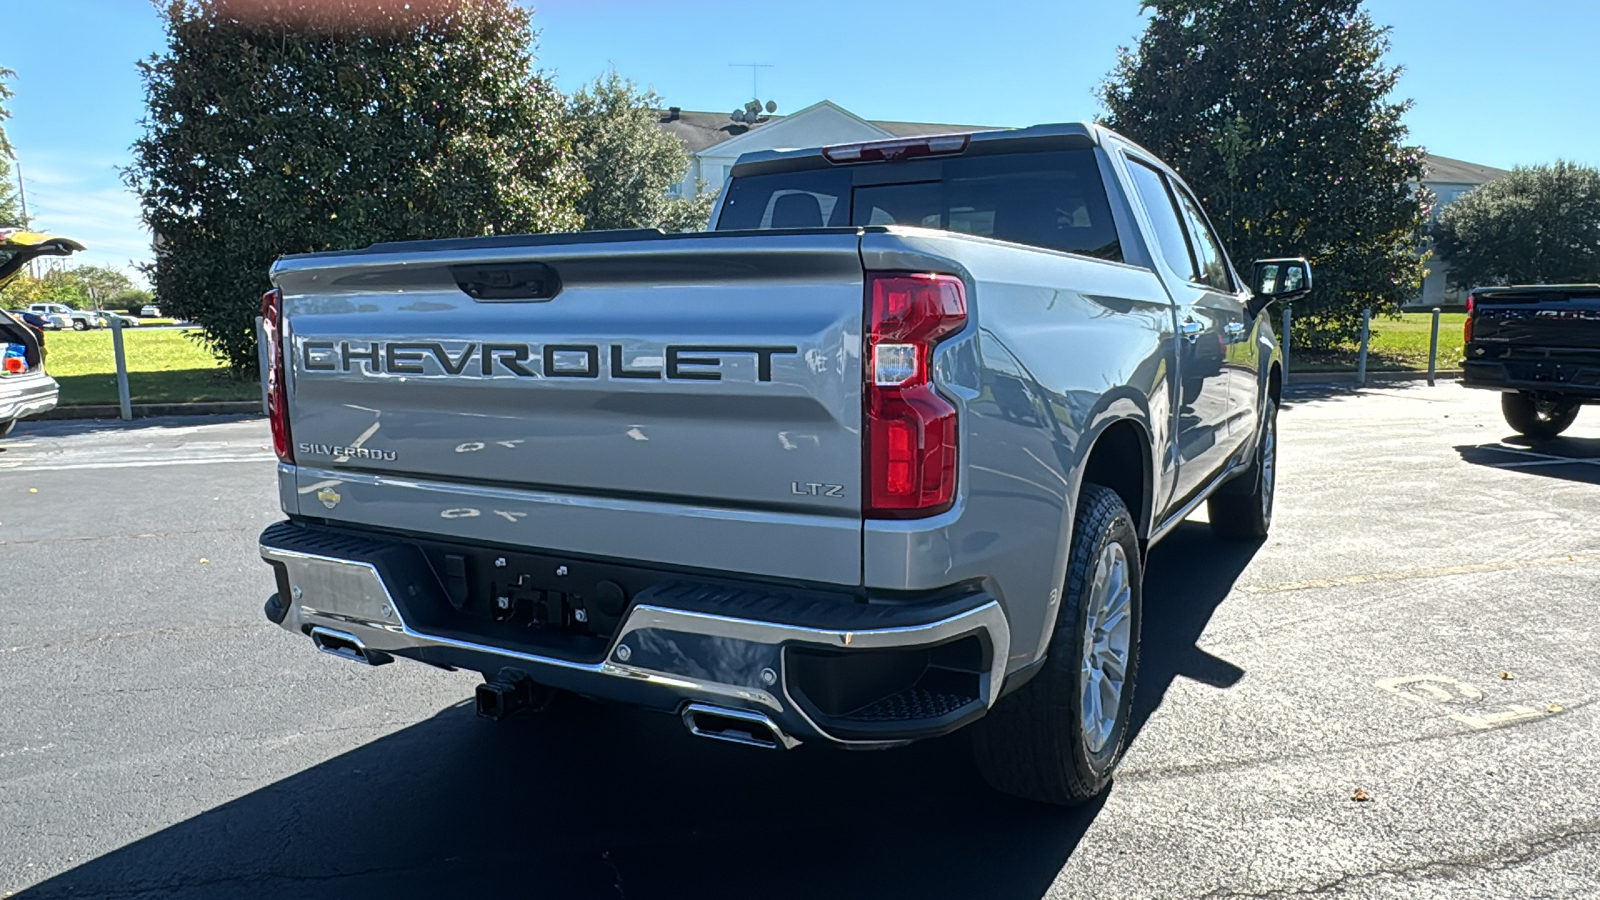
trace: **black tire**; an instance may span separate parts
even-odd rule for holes
[[[85,331],[89,329],[89,325],[82,320],[74,319],[72,322],[72,329],[75,331]]]
[[[1231,539],[1264,540],[1270,531],[1275,493],[1277,436],[1276,431],[1277,404],[1269,397],[1265,399],[1263,430],[1256,449],[1256,458],[1249,470],[1224,485],[1208,499],[1208,514],[1214,533]]]
[[[1561,399],[1541,400],[1528,393],[1502,393],[1502,410],[1507,423],[1517,432],[1533,439],[1549,439],[1558,436],[1574,423],[1580,404],[1575,401]]]
[[[1072,806],[1094,798],[1107,788],[1126,748],[1139,658],[1139,635],[1142,600],[1142,563],[1132,517],[1117,493],[1098,485],[1085,485],[1078,500],[1064,594],[1044,664],[1034,679],[1004,698],[971,729],[977,767],[987,782],[1001,792],[1038,802]],[[1124,675],[1114,722],[1097,749],[1085,723],[1085,642],[1091,591],[1101,560],[1114,544],[1121,547],[1130,592]]]

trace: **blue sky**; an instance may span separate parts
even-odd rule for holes
[[[1134,43],[1143,25],[1136,0],[1025,0],[885,2],[881,0],[807,0],[803,3],[751,3],[746,0],[545,0],[534,19],[541,32],[540,62],[567,91],[612,65],[686,109],[731,110],[750,94],[750,72],[728,64],[760,61],[760,95],[790,112],[827,98],[867,118],[1007,126],[1092,118],[1099,110],[1092,91],[1114,63],[1117,46]],[[1600,6],[1592,0],[1527,0],[1514,6],[1493,0],[1368,0],[1375,20],[1393,27],[1391,61],[1407,67],[1399,91],[1417,102],[1408,119],[1413,139],[1439,154],[1502,167],[1567,158],[1600,165],[1600,96],[1591,65]],[[145,0],[57,0],[9,5],[0,34],[0,65],[17,70],[8,131],[25,173],[30,209],[42,227],[79,238],[91,247],[84,261],[122,266],[148,258],[148,237],[117,173],[139,131],[143,94],[133,63],[164,47],[155,9]]]

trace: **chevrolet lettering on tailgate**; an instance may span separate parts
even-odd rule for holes
[[[365,342],[308,340],[301,343],[302,368],[308,372],[357,372],[409,375],[491,376],[502,375],[536,378],[600,378],[603,360],[612,379],[658,379],[694,381],[721,381],[724,355],[754,355],[757,365],[756,381],[771,382],[773,361],[776,356],[798,354],[797,346],[668,345],[658,354],[648,354],[664,364],[657,366],[639,366],[637,359],[627,362],[623,345],[492,343],[466,342],[451,348],[442,342]],[[426,361],[435,360],[439,372],[430,372]]]

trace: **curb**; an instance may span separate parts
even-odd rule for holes
[[[1291,372],[1287,377],[1286,383],[1290,385],[1317,384],[1331,384],[1355,386],[1355,373],[1348,371],[1326,372]],[[1424,371],[1368,371],[1366,381],[1368,386],[1378,383],[1425,381],[1429,375]],[[1458,368],[1450,370],[1440,370],[1435,373],[1436,380],[1442,382],[1459,381],[1462,373]]]
[[[161,416],[247,414],[263,415],[260,401],[218,401],[212,402],[137,404],[131,406],[133,418],[145,418]],[[116,405],[75,405],[71,406],[59,406],[52,410],[29,418],[35,421],[77,419],[120,419],[120,407]]]

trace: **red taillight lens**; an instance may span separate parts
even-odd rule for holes
[[[867,481],[864,515],[875,518],[911,518],[928,516],[950,509],[955,497],[958,438],[956,409],[933,389],[930,377],[932,349],[938,340],[962,328],[967,316],[964,283],[953,275],[897,274],[868,274],[868,329],[864,343],[866,430],[864,475]]]
[[[290,434],[286,388],[285,365],[287,349],[284,345],[282,295],[281,291],[274,289],[263,295],[261,309],[268,364],[261,376],[267,379],[267,405],[275,453],[281,462],[293,465],[294,457]]]
[[[1473,338],[1473,323],[1475,308],[1475,297],[1469,293],[1467,300],[1467,315],[1463,327],[1463,338],[1464,344],[1472,342]]]

